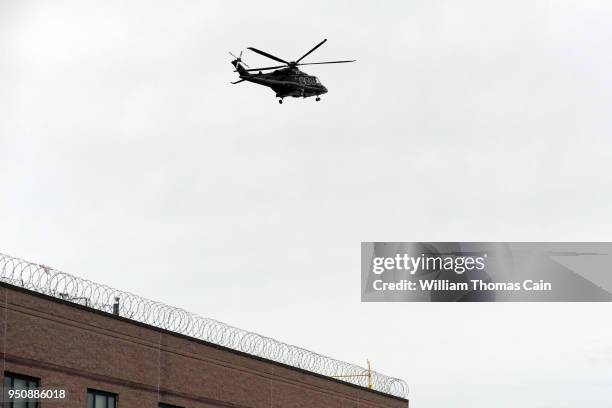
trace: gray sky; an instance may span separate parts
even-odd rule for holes
[[[360,241],[546,240],[555,241],[609,240],[612,200],[611,98],[612,94],[612,3],[601,1],[467,1],[305,2],[5,1],[0,4],[0,250],[173,305],[355,363],[371,359],[376,370],[408,380],[413,408],[471,407],[612,408],[612,307],[607,304],[360,304]],[[306,67],[331,90],[321,101],[289,99],[280,107],[269,89],[250,84],[229,85],[235,78],[228,53],[254,46],[291,60],[300,56],[323,38],[330,40],[307,60],[358,59],[354,64]],[[251,66],[268,66],[271,61],[247,51],[244,58]]]

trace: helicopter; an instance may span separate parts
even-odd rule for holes
[[[231,63],[235,68],[235,72],[238,72],[240,79],[231,84],[237,84],[246,81],[265,86],[271,88],[276,94],[279,104],[283,104],[283,98],[288,97],[305,98],[315,96],[317,101],[320,101],[320,95],[327,93],[328,89],[320,82],[318,78],[299,70],[297,66],[308,65],[331,64],[355,62],[355,60],[349,60],[305,63],[301,63],[301,61],[325,43],[327,40],[326,38],[301,57],[294,61],[287,61],[268,53],[253,47],[248,47],[248,49],[254,52],[276,61],[285,64],[276,66],[257,68],[250,68],[247,64],[242,61],[242,50],[238,57],[230,52],[230,54],[234,59]],[[264,71],[275,70],[265,74]]]

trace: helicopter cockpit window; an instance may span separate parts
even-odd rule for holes
[[[299,78],[299,82],[308,85],[314,85],[320,83],[316,77],[306,76]]]

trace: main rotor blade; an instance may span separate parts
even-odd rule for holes
[[[286,67],[286,65],[282,65],[280,66],[267,67],[261,68],[257,68],[247,69],[247,71],[258,71],[269,70],[281,68]]]
[[[244,79],[239,80],[234,82],[231,82],[231,84],[237,84],[242,82],[246,80]]]
[[[322,41],[309,51],[296,61],[294,62],[298,63],[303,59],[314,51],[322,45],[328,40],[326,39],[325,39]]]
[[[248,49],[253,51],[259,54],[267,57],[276,61],[281,62],[286,64],[290,64],[286,61],[281,59],[270,54],[252,47],[248,47]]]
[[[341,61],[332,61],[324,62],[306,63],[302,63],[296,65],[313,65],[326,64],[345,63],[355,62],[357,60],[345,60]]]

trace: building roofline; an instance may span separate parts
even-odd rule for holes
[[[271,339],[267,337],[241,330],[212,319],[203,318],[181,309],[175,308],[67,274],[50,268],[5,255],[0,253],[0,286],[26,293],[83,310],[122,321],[239,355],[331,381],[402,401],[407,401],[407,386],[404,381],[371,371],[373,388],[365,386],[365,375],[366,369]],[[230,333],[231,338],[213,338],[219,342],[207,340],[206,335],[215,335],[219,329]],[[111,300],[118,296],[122,302],[118,308],[120,315],[114,314]],[[243,345],[245,341],[252,347],[247,352],[236,347]],[[342,380],[332,375],[357,375],[362,375]],[[190,335],[193,331],[204,338]],[[151,308],[155,310],[156,314],[150,315]],[[334,371],[329,373],[330,365]],[[262,348],[253,350],[253,346]],[[148,313],[143,316],[143,309]],[[262,355],[253,354],[259,351]],[[162,323],[170,328],[162,327]]]

